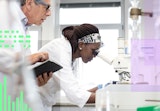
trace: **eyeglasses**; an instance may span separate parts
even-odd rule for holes
[[[92,50],[92,54],[95,56],[97,56],[99,52],[99,49],[95,50]]]
[[[36,4],[40,4],[46,7],[46,11],[50,10],[50,5],[41,0],[37,1],[36,0]]]

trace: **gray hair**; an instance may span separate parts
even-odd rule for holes
[[[27,0],[20,0],[21,6],[25,5],[26,1]],[[36,4],[37,2],[37,4],[44,1],[42,0],[34,0]]]

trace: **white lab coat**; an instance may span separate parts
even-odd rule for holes
[[[17,43],[14,48],[0,48],[0,83],[2,83],[5,76],[7,77],[7,94],[11,96],[13,100],[14,98],[15,100],[17,89],[15,88],[17,84],[16,81],[18,81],[18,78],[14,71],[15,67],[16,59],[16,53],[22,51],[19,44]],[[13,0],[14,1],[2,1],[4,0],[0,1],[0,29],[1,31],[8,30],[18,30],[23,33],[22,29],[22,24],[20,20],[18,18],[19,16],[18,12],[20,9],[19,3]],[[8,44],[13,44],[13,38],[4,38],[4,37],[0,39],[6,41],[3,43]],[[3,35],[3,34],[4,33],[0,34]],[[2,45],[1,42],[0,45]],[[12,4],[12,8],[11,6]]]
[[[19,37],[15,38],[13,36],[15,35],[19,36],[20,35],[26,36],[28,27],[26,24],[28,20],[22,11],[20,5],[17,0],[13,0],[9,1],[11,0],[2,1],[4,0],[0,1],[0,30],[2,31],[9,30],[11,32],[11,30],[14,31],[19,31],[19,33],[17,34],[15,33],[13,34],[10,33],[10,35],[13,35],[12,36],[10,39],[9,37],[5,38],[4,37],[0,39],[4,40],[4,44],[11,44],[9,45],[13,44],[14,46],[14,48],[7,48],[7,50],[11,50],[12,51],[14,50],[16,52],[20,52],[24,54],[22,55],[26,55],[25,56],[30,54],[30,49],[28,48],[24,48],[23,44],[18,42],[18,40],[22,40],[18,38]],[[14,44],[14,40],[17,40],[16,44],[15,42]],[[4,34],[3,32],[2,35]],[[25,41],[25,36],[24,39]]]
[[[6,86],[7,84],[7,90],[6,88],[7,95],[10,95],[12,101],[15,101],[16,97],[19,97],[19,93],[20,91],[24,91],[24,98],[25,104],[26,102],[31,109],[32,107],[32,111],[44,111],[42,105],[41,100],[38,93],[38,89],[36,84],[35,79],[33,76],[33,72],[27,69],[26,63],[28,65],[25,61],[24,63],[24,58],[27,54],[29,49],[24,49],[21,44],[20,44],[17,42],[14,47],[15,48],[0,48],[0,83],[3,83],[4,79],[5,76],[7,79]],[[26,35],[26,27],[23,21],[26,17],[25,16],[21,9],[20,4],[16,1],[18,0],[0,0],[0,30],[2,31],[7,30],[12,31],[10,30],[19,31],[20,36],[21,35]],[[16,39],[14,38],[4,38],[3,36],[2,41],[3,39],[5,40],[5,44],[14,44],[13,39]],[[19,57],[16,56],[17,52],[20,54]],[[26,20],[25,24],[27,22]],[[21,82],[19,81],[22,80]],[[37,104],[32,104],[35,103]]]
[[[72,60],[72,51],[71,46],[68,40],[67,40],[63,37],[61,38],[59,38],[55,39],[40,49],[40,51],[47,52],[48,52],[49,56],[49,59],[58,63],[63,67],[61,70],[54,73],[53,74],[52,78],[48,81],[48,83],[40,88],[40,91],[43,102],[45,106],[50,107],[56,103],[56,99],[60,97],[55,94],[61,89],[65,92],[67,98],[74,104],[80,106],[78,107],[82,107],[85,105],[91,94],[91,93],[87,91],[81,87],[80,86],[73,73]]]

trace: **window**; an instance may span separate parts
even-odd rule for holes
[[[113,24],[119,23],[120,25],[121,21],[120,10],[122,8],[118,7],[95,7],[97,8],[91,7],[93,8],[61,8],[60,11],[60,24],[79,24],[84,23],[101,24],[111,24],[115,23]],[[112,13],[110,12],[111,10],[112,12]]]
[[[31,37],[31,41],[30,39],[31,43],[30,41],[31,49],[31,53],[34,53],[38,51],[38,31],[30,31],[29,33]]]
[[[42,43],[41,38],[41,27],[39,26],[31,26],[29,29],[29,34],[31,37],[31,41],[30,39],[31,43],[30,41],[31,48],[29,49],[31,49],[31,53],[36,53],[41,46]]]
[[[85,3],[75,4],[77,3],[71,4],[61,4],[60,11],[60,21],[61,29],[69,25],[73,25],[85,23],[90,23],[95,25],[99,28],[100,32],[100,34],[105,45],[104,46],[101,50],[104,51],[109,54],[109,57],[116,57],[118,54],[118,37],[121,37],[123,32],[122,31],[122,16],[121,2],[106,2],[104,3]],[[92,87],[97,84],[110,82],[112,80],[118,80],[118,74],[116,74],[113,68],[113,66],[111,66],[102,60],[100,58],[96,57],[90,63],[84,64],[80,59],[79,66],[80,72],[78,76],[77,76],[81,83],[84,84],[88,84],[88,87]]]

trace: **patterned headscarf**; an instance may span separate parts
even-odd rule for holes
[[[87,35],[79,39],[78,38],[78,42],[89,43],[100,43],[102,47],[103,45],[103,43],[101,41],[101,37],[99,33],[94,33]]]

